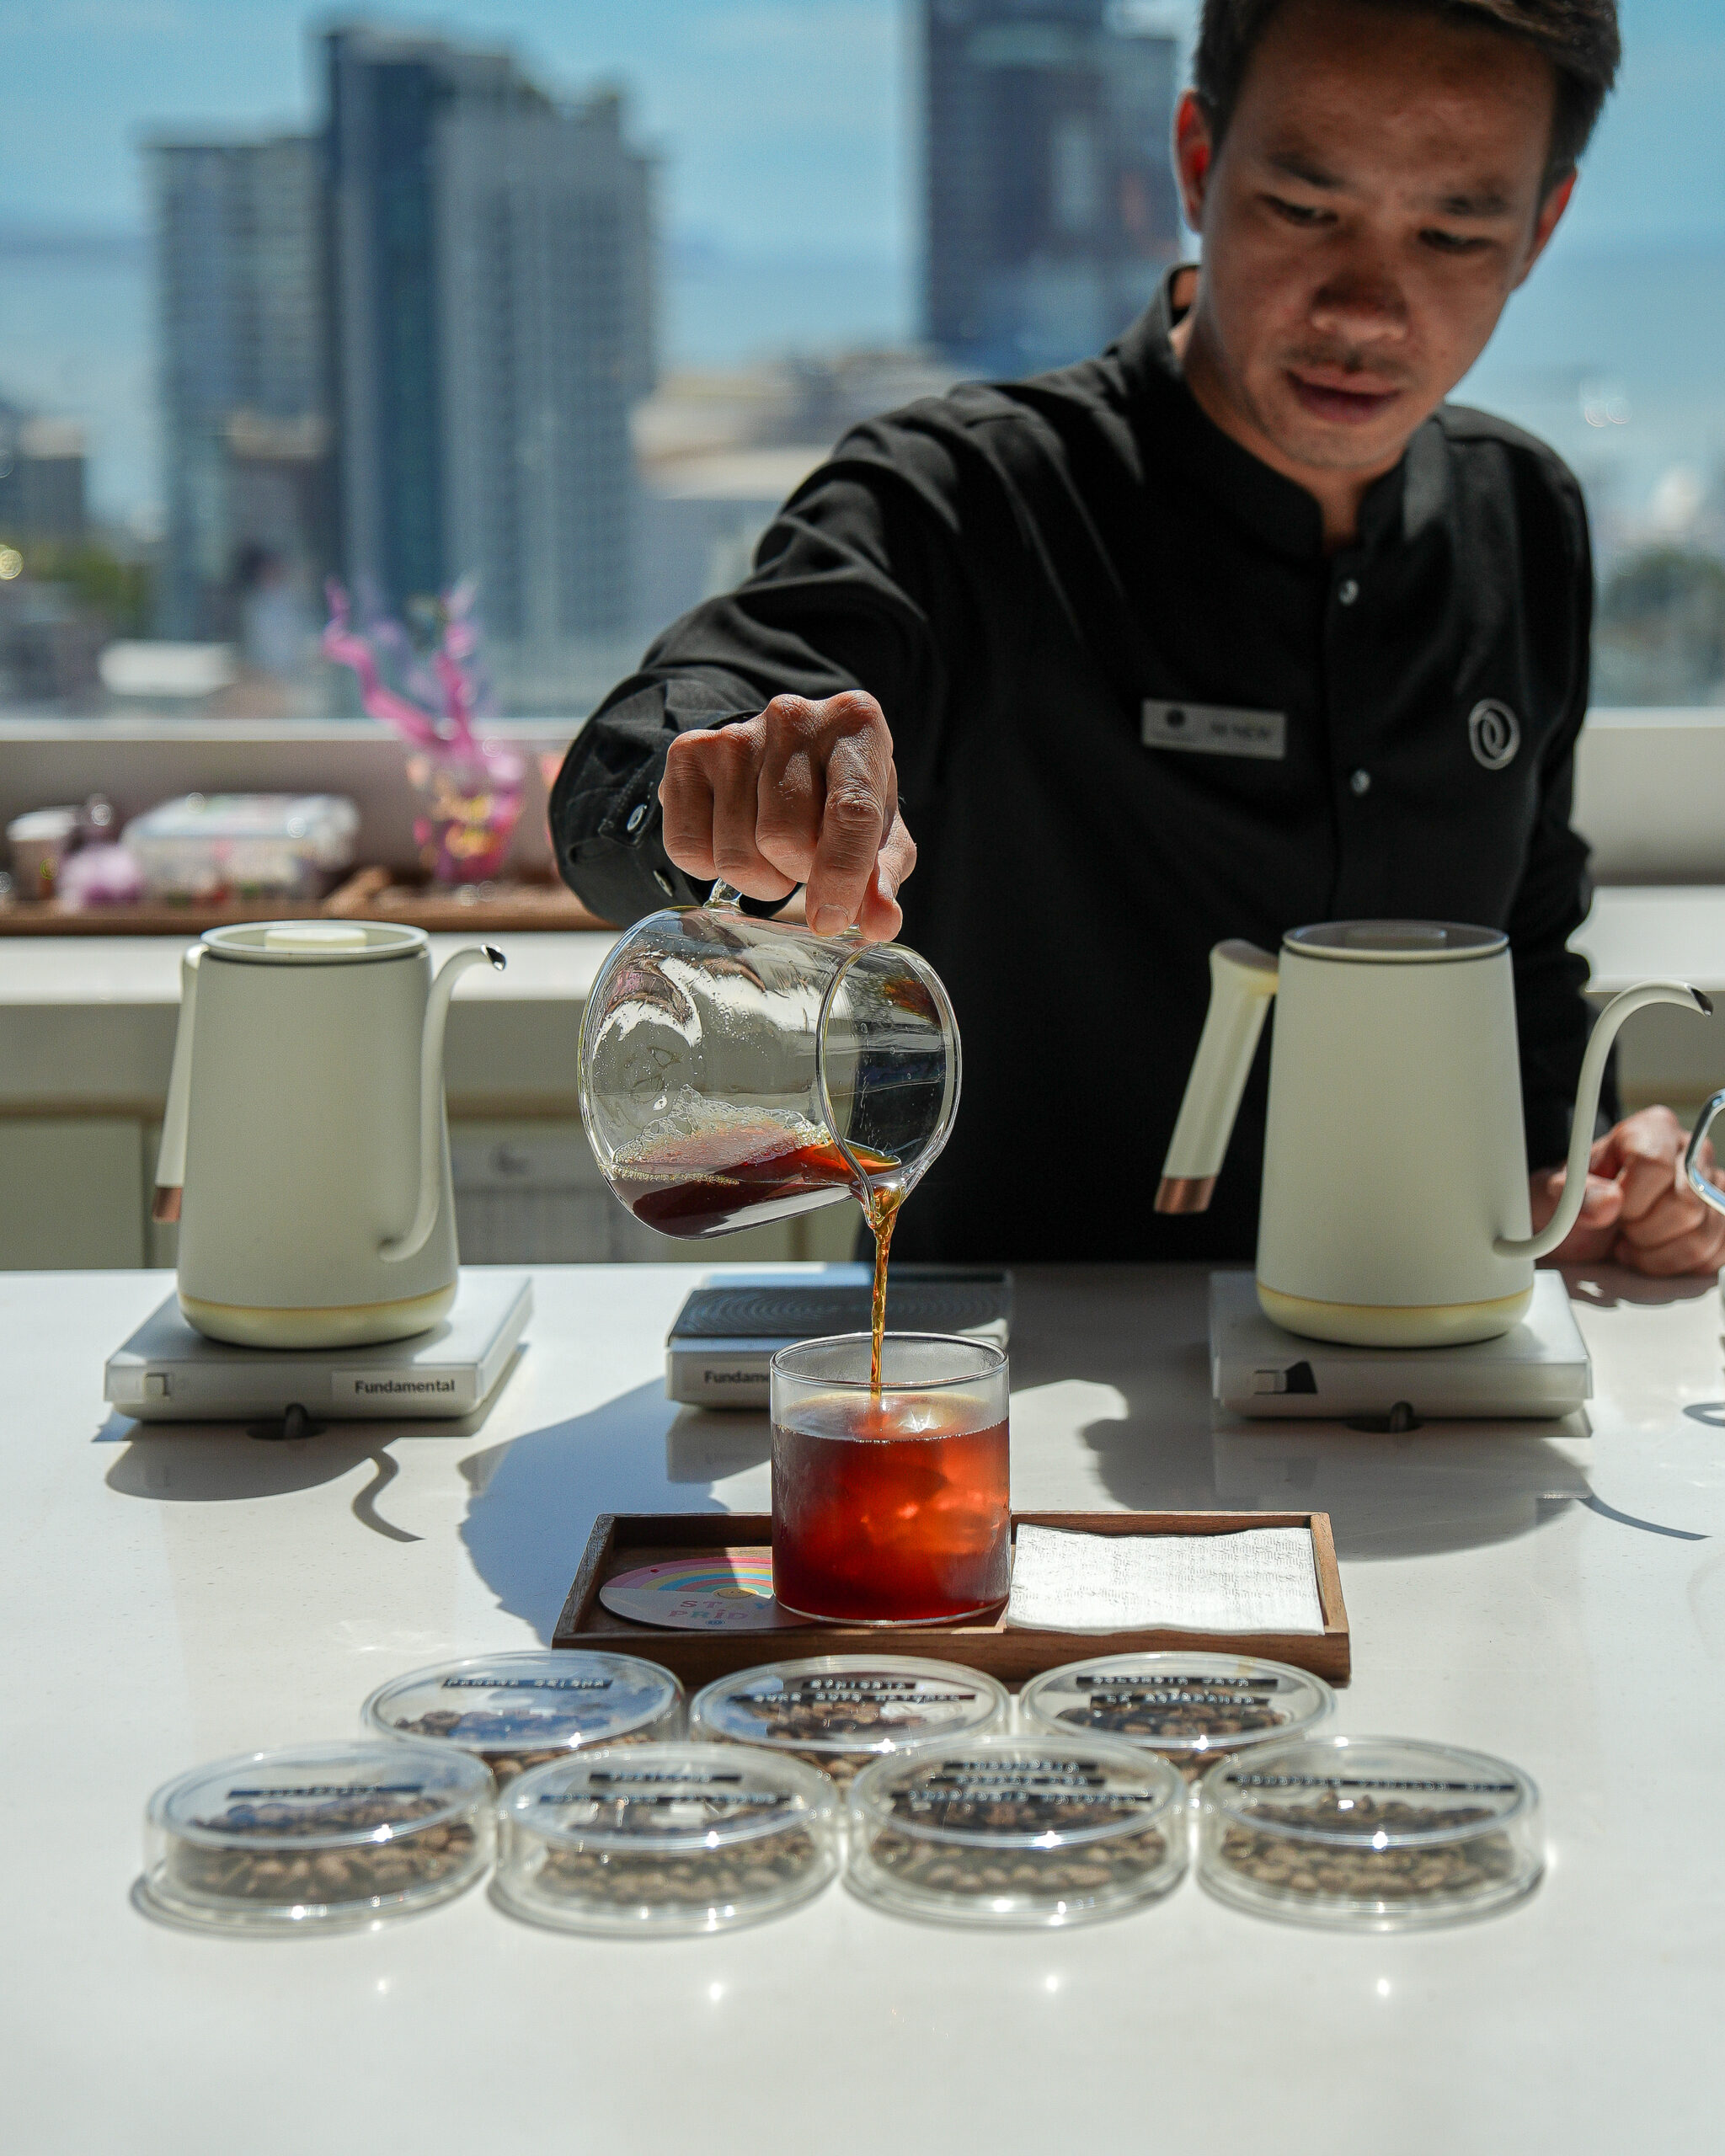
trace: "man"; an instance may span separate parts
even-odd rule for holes
[[[1153,1214],[1158,1172],[1205,1008],[1210,945],[1232,935],[1274,948],[1290,926],[1348,916],[1450,918],[1503,927],[1512,938],[1535,1219],[1553,1208],[1586,1027],[1584,963],[1566,947],[1589,905],[1585,846],[1568,827],[1573,744],[1586,711],[1592,570],[1579,489],[1551,451],[1495,419],[1444,405],[1556,228],[1619,56],[1613,0],[1206,0],[1194,77],[1176,117],[1175,158],[1204,268],[1176,270],[1148,312],[1100,359],[1024,383],[964,388],[854,430],[781,512],[745,585],[676,623],[599,712],[569,755],[552,808],[563,873],[601,915],[624,921],[721,878],[771,911],[802,883],[814,929],[906,937],[945,977],[965,1035],[964,1104],[946,1154],[903,1214],[895,1248],[907,1257],[1101,1259],[1249,1257],[1254,1242],[1267,1079],[1262,1054],[1210,1212],[1193,1219]],[[1676,1118],[1658,1108],[1622,1122],[1597,1145],[1586,1210],[1561,1257],[1616,1257],[1654,1273],[1717,1267],[1725,1228],[1682,1183]]]

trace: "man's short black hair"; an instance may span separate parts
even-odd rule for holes
[[[1546,191],[1571,173],[1585,147],[1616,76],[1621,53],[1616,0],[1365,0],[1365,4],[1437,14],[1466,25],[1493,28],[1545,54],[1557,73],[1557,101],[1544,187]],[[1284,0],[1205,0],[1194,61],[1194,87],[1218,148],[1232,115],[1252,53]]]

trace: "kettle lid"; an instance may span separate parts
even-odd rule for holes
[[[294,965],[363,963],[410,956],[430,947],[425,931],[400,923],[323,919],[239,923],[207,931],[201,940],[215,957],[250,963]]]
[[[1464,924],[1404,920],[1358,920],[1306,926],[1287,932],[1284,947],[1300,955],[1354,962],[1426,963],[1480,958],[1494,955],[1508,948],[1508,937],[1500,931]]]

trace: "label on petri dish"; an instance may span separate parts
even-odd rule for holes
[[[763,1630],[798,1625],[804,1621],[783,1610],[773,1598],[771,1555],[766,1550],[724,1550],[640,1567],[604,1582],[599,1599],[609,1611],[629,1620],[671,1629],[696,1630]]]

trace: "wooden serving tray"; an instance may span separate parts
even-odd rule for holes
[[[508,879],[470,889],[465,897],[455,889],[398,880],[387,868],[375,866],[357,870],[323,899],[278,903],[263,900],[207,905],[153,899],[135,904],[72,908],[61,900],[0,899],[0,936],[199,936],[211,927],[283,919],[323,918],[398,922],[438,934],[591,930],[608,928],[563,885]]]
[[[1319,1634],[1229,1634],[1165,1629],[1105,1633],[1007,1628],[1003,1615],[991,1623],[885,1628],[814,1624],[755,1631],[683,1630],[637,1623],[612,1614],[598,1598],[605,1581],[638,1566],[700,1555],[716,1548],[769,1547],[772,1518],[765,1513],[600,1514],[553,1632],[554,1648],[595,1648],[637,1653],[669,1668],[691,1688],[761,1662],[841,1652],[921,1653],[983,1670],[1012,1686],[1047,1668],[1096,1656],[1181,1648],[1255,1655],[1306,1668],[1336,1684],[1348,1682],[1351,1668],[1350,1640],[1328,1514],[1308,1512],[1014,1512],[1012,1523],[1103,1534],[1214,1534],[1258,1527],[1300,1527],[1311,1532],[1324,1631]]]

